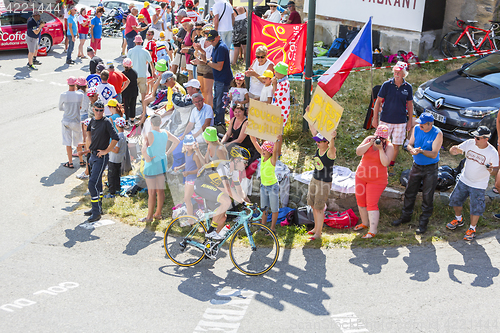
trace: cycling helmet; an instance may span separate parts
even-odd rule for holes
[[[240,146],[235,146],[231,148],[230,152],[230,156],[231,160],[238,158],[245,160],[247,160],[250,158],[250,154],[248,150],[247,149]]]
[[[450,175],[455,176],[455,170],[451,168],[451,167],[447,165],[442,165],[444,166],[439,166],[438,171],[439,172],[448,172]]]

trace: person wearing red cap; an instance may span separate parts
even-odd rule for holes
[[[388,170],[390,176],[394,176],[394,165],[400,148],[404,143],[406,133],[411,130],[412,126],[413,112],[413,97],[412,86],[404,79],[408,74],[407,69],[409,65],[405,62],[398,61],[393,68],[394,77],[384,82],[379,92],[375,103],[372,124],[373,127],[378,127],[379,124],[384,124],[388,126],[389,130],[389,135],[392,139],[395,149],[395,153]],[[380,123],[379,120],[379,111],[380,113]]]
[[[201,17],[199,15],[194,9],[194,4],[192,0],[186,0],[185,4],[187,16],[194,22],[196,22],[201,21]]]
[[[280,190],[275,171],[276,164],[281,153],[282,139],[282,135],[278,135],[276,142],[265,141],[262,145],[258,144],[255,137],[249,136],[255,148],[261,156],[260,169],[261,180],[260,193],[260,206],[264,209],[261,222],[264,226],[267,222],[268,209],[272,214],[271,230],[276,233],[276,223],[278,219],[279,211],[279,196]]]
[[[66,149],[68,158],[68,162],[63,164],[64,167],[70,168],[74,168],[72,158],[72,146],[77,147],[77,151],[81,152],[82,135],[82,131],[80,123],[80,111],[83,99],[83,93],[77,90],[77,78],[73,77],[68,77],[67,82],[69,87],[68,91],[63,92],[60,96],[59,103],[59,110],[64,112],[62,120],[62,142]],[[80,154],[80,166],[85,166],[85,162],[83,162],[83,158]]]

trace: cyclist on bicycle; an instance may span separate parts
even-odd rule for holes
[[[221,239],[224,238],[217,233],[223,228],[226,218],[226,211],[230,208],[232,198],[239,203],[246,202],[250,203],[240,184],[240,172],[245,170],[250,154],[248,150],[239,146],[233,146],[230,151],[230,160],[215,160],[203,166],[199,171],[194,186],[195,193],[205,199],[208,209],[213,210],[214,214],[210,228],[207,231],[206,238]]]

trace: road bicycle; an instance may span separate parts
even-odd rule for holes
[[[180,266],[192,266],[198,263],[204,258],[215,260],[221,248],[229,240],[229,252],[232,263],[241,272],[248,275],[260,275],[269,271],[277,262],[280,250],[278,239],[274,232],[266,226],[258,222],[262,216],[262,210],[255,204],[245,204],[242,211],[226,211],[228,215],[236,216],[233,226],[229,229],[221,240],[207,239],[205,235],[210,224],[214,212],[198,210],[199,217],[191,216],[182,216],[173,220],[166,229],[164,237],[164,246],[167,256],[176,264]]]
[[[468,20],[467,23],[464,21],[456,18],[456,25],[463,30],[453,31],[446,34],[441,40],[440,49],[444,56],[449,57],[453,57],[493,50],[497,50],[500,45],[500,36],[494,32],[498,30],[500,21],[491,21],[490,29],[486,30],[472,25],[478,21],[472,21]]]

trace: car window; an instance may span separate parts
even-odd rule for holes
[[[483,77],[492,74],[496,73],[500,73],[500,54],[496,53],[478,60],[469,66],[463,71],[466,75],[474,77]]]
[[[11,13],[3,13],[0,18],[0,22],[1,26],[7,26],[11,25],[12,20],[11,19],[12,16]]]
[[[47,23],[55,21],[54,17],[49,14],[45,12],[41,12],[41,15],[40,16],[42,21],[46,22]]]
[[[29,14],[25,13],[13,13],[12,18],[12,25],[16,25],[27,24],[28,19],[30,16]]]

